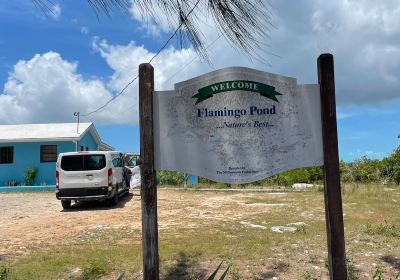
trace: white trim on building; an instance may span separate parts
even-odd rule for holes
[[[49,124],[32,124],[10,125],[0,125],[0,143],[31,142],[69,141],[79,142],[86,133],[86,132],[90,131],[98,146],[99,150],[114,150],[114,148],[104,143],[101,139],[93,123],[80,123],[78,132],[76,123],[51,123]]]

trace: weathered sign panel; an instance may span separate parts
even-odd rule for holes
[[[286,170],[303,167],[318,166],[323,164],[320,98],[318,85],[297,85],[296,79],[277,75],[241,67],[231,67],[212,72],[181,83],[176,84],[174,91],[159,91],[154,93],[154,129],[155,169],[180,171],[204,177],[215,181],[229,183],[247,183],[262,179]]]

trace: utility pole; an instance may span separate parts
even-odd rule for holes
[[[74,112],[74,116],[78,117],[77,118],[77,135],[79,135],[79,130],[80,116],[80,112]],[[76,143],[76,151],[78,151],[78,145],[79,147],[78,142],[78,140]]]

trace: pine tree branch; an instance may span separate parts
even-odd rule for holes
[[[216,28],[232,46],[255,58],[258,54],[257,51],[263,49],[263,43],[268,37],[271,25],[271,16],[268,8],[261,0],[153,0],[86,0],[96,15],[96,16],[105,15],[111,17],[114,9],[121,10],[128,13],[133,4],[135,5],[143,18],[153,18],[157,23],[158,13],[161,11],[167,19],[170,25],[174,27],[180,27],[176,35],[181,46],[187,41],[190,43],[201,57],[206,60],[208,59],[205,39],[200,30],[199,14],[205,10],[210,14],[215,23]],[[32,0],[35,5],[45,13],[52,13],[53,0]]]

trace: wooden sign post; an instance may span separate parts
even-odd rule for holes
[[[159,274],[158,241],[157,204],[156,173],[154,169],[154,147],[153,124],[153,103],[154,81],[154,69],[150,64],[146,63],[139,66],[139,101],[140,123],[140,147],[141,169],[141,198],[142,220],[142,244],[143,266],[143,279],[148,280],[159,280]]]
[[[173,170],[202,176],[215,181],[227,183],[247,183],[262,179],[284,171],[296,168],[324,165],[324,192],[330,280],[347,280],[343,217],[340,182],[333,59],[332,54],[322,54],[318,59],[318,85],[297,85],[296,79],[242,67],[230,67],[212,72],[175,85],[175,91],[154,92],[154,68],[149,64],[140,64],[139,69],[139,88],[141,181],[143,280],[159,280],[159,274],[156,175],[155,170]],[[238,164],[236,157],[241,154],[241,160]],[[246,145],[250,138],[253,145]]]
[[[344,229],[341,192],[339,168],[338,144],[336,115],[335,90],[334,75],[334,67],[333,56],[330,54],[321,54],[318,59],[318,80],[320,87],[321,111],[323,142],[324,166],[324,189],[325,207],[329,265],[330,279],[335,280],[343,280],[347,279],[345,248]]]

